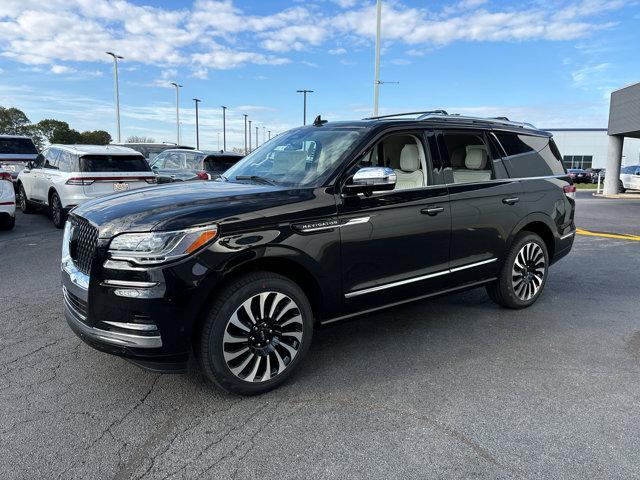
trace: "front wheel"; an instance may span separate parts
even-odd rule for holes
[[[525,308],[531,305],[537,300],[545,286],[547,278],[549,259],[546,245],[539,235],[529,232],[521,232],[515,239],[505,261],[497,281],[487,287],[488,294],[495,303],[507,308],[518,309]]]
[[[626,192],[626,188],[625,188],[623,183],[620,179],[619,182],[619,186],[618,184],[619,189],[619,193],[624,193]]]
[[[309,302],[303,291],[294,283],[285,277],[269,272],[257,272],[241,277],[229,285],[216,299],[204,322],[196,347],[201,366],[206,376],[222,389],[236,394],[251,395],[263,393],[280,385],[294,373],[309,348],[313,332],[313,317]]]
[[[57,193],[53,192],[50,199],[50,212],[53,223],[55,227],[59,229],[63,228],[66,221],[66,212],[63,207],[59,197]]]

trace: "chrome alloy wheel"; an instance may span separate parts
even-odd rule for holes
[[[224,359],[229,370],[238,378],[247,382],[263,382],[272,379],[283,372],[291,363],[300,349],[303,335],[303,323],[300,309],[293,299],[286,295],[278,292],[269,291],[254,295],[239,306],[229,319],[225,328],[222,344]]]
[[[546,273],[546,264],[544,252],[538,243],[529,242],[522,247],[516,256],[512,270],[512,286],[517,297],[521,300],[528,301],[538,293],[543,284]]]

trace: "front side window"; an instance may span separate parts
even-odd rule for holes
[[[369,167],[388,167],[394,170],[396,177],[396,185],[393,191],[421,188],[430,183],[428,179],[428,172],[424,147],[418,137],[410,134],[394,134],[385,137],[377,143],[362,156],[357,163],[356,168]]]
[[[44,155],[44,163],[43,168],[56,169],[57,165],[58,157],[60,153],[60,150],[53,148],[49,148]]]
[[[323,126],[322,127],[310,126],[289,131],[274,138],[261,146],[238,162],[224,174],[228,181],[252,181],[296,187],[320,186],[335,170],[350,150],[363,135],[364,129]]]
[[[441,155],[449,160],[453,176],[453,183],[457,184],[489,181],[496,178],[492,166],[493,161],[490,157],[489,150],[485,142],[483,135],[479,133],[461,132],[447,132],[440,135],[439,142]]]

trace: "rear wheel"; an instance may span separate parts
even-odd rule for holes
[[[538,299],[546,283],[549,261],[546,244],[537,234],[529,232],[521,232],[515,239],[502,268],[497,282],[487,286],[489,297],[496,303],[507,308],[519,309],[528,307]]]
[[[246,395],[260,394],[278,386],[287,380],[295,371],[309,348],[313,331],[313,319],[310,305],[303,291],[294,283],[285,277],[269,272],[258,272],[243,276],[228,286],[216,299],[204,322],[197,346],[199,359],[205,375],[218,386],[229,392]]]
[[[34,209],[28,199],[24,188],[22,184],[20,184],[18,192],[18,200],[19,206],[22,212],[26,214],[33,213]]]
[[[66,212],[63,207],[57,192],[54,191],[51,195],[49,204],[50,212],[53,223],[55,227],[60,229],[63,228],[66,221]]]
[[[620,193],[624,193],[626,192],[626,188],[625,188],[623,183],[622,180],[619,180],[619,186],[618,184],[619,192]]]
[[[11,230],[14,228],[15,224],[15,218],[16,217],[7,215],[5,216],[0,217],[0,230],[6,231]]]

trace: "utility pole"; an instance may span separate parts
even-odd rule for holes
[[[247,114],[243,114],[244,118],[244,152],[246,156],[248,154],[247,145],[247,119],[248,115]]]
[[[195,106],[196,124],[196,149],[200,150],[199,149],[199,122],[198,105],[201,101],[201,100],[197,98],[192,98],[195,102]]]
[[[373,116],[378,116],[379,97],[380,75],[380,55],[381,33],[381,12],[382,0],[377,0],[377,17],[376,32],[375,55],[374,82],[374,107]]]
[[[271,140],[271,130],[268,130],[268,140]]]
[[[255,127],[256,133],[256,138],[255,142],[256,144],[256,148],[258,148],[259,144],[258,135],[259,127],[257,126]]]
[[[248,122],[249,131],[248,129],[249,139],[249,152],[253,151],[252,150],[252,141],[251,139],[252,135],[251,131],[252,132],[251,128],[252,122],[250,119]]]
[[[179,89],[183,86],[175,82],[171,82],[171,86],[172,85],[175,87],[176,93],[176,115],[177,137],[177,145],[179,146],[181,142],[180,135],[180,128],[179,107]]]
[[[297,93],[303,93],[303,125],[306,125],[306,121],[307,101],[307,93],[311,93],[315,92],[312,90],[308,90],[304,89],[302,90],[297,90]]]
[[[123,59],[124,57],[117,55],[112,52],[106,52],[106,54],[112,56],[114,61],[114,73],[115,91],[116,113],[116,118],[117,140],[119,144],[121,141],[121,134],[120,117],[119,94],[118,66],[118,59]]]
[[[223,114],[223,150],[226,151],[226,111],[227,107],[226,106],[222,106]]]
[[[265,143],[266,139],[266,126],[263,125],[263,143]]]

